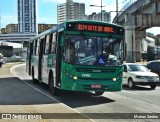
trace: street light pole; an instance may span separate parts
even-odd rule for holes
[[[101,22],[102,20],[102,0],[101,1]]]
[[[104,6],[102,6],[102,0],[101,1],[101,5],[100,6],[96,5],[89,5],[92,6],[97,7],[101,7],[101,22],[102,20],[102,7],[106,7]]]
[[[117,22],[118,24],[118,0],[116,0],[116,10]]]

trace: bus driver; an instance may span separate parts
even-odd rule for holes
[[[75,61],[76,49],[73,42],[69,42],[66,47],[65,56],[65,60],[70,63],[75,63]]]

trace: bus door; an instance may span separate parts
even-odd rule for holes
[[[40,48],[39,53],[39,57],[38,61],[39,59],[38,68],[38,78],[40,81],[41,83],[42,77],[42,68],[43,58],[44,48],[45,36],[41,37],[40,38]]]
[[[58,34],[57,32],[57,38],[56,36],[57,40],[57,47],[56,51],[57,49],[56,62],[56,86],[60,86],[61,80],[61,72],[62,58],[62,51],[63,47],[61,47],[61,41],[63,41],[63,35],[64,37],[63,32],[59,32]]]
[[[29,62],[30,50],[30,43],[28,43],[27,46],[27,51],[26,64],[26,71],[29,75],[30,74],[29,71]]]
[[[48,84],[48,61],[49,47],[50,35],[48,35],[44,38],[46,39],[43,41],[43,49],[42,62],[42,76],[41,79],[42,77],[42,82]]]
[[[27,65],[26,64],[27,68],[27,72],[29,73],[30,76],[31,74],[31,62],[32,58],[31,58],[33,54],[33,43],[29,43],[28,45],[27,56],[27,63],[26,61]]]

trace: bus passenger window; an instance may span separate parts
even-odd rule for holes
[[[51,42],[51,54],[55,54],[56,52],[56,33],[54,33],[50,36],[52,36],[51,39],[52,39]]]
[[[57,45],[53,44],[51,46],[51,54],[55,54],[56,52],[56,46]]]
[[[49,40],[50,36],[49,34],[46,38],[46,43],[45,50],[45,54],[48,54],[49,52]]]

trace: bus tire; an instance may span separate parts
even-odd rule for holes
[[[104,92],[99,91],[95,91],[95,95],[100,96],[101,94],[102,96]]]
[[[32,67],[32,81],[35,85],[36,84],[39,82],[37,81],[39,80],[35,79],[34,74],[34,69]]]
[[[49,83],[50,91],[52,95],[57,96],[59,95],[59,91],[54,85],[54,80],[53,75],[50,75],[49,78]],[[50,74],[51,74],[51,73],[50,72]]]

